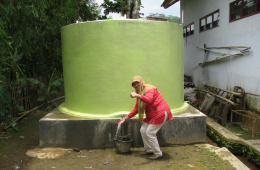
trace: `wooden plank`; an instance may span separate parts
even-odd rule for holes
[[[62,97],[57,98],[47,102],[48,103],[44,103],[39,106],[36,107],[30,110],[25,112],[19,117],[14,121],[6,127],[5,126],[5,130],[11,126],[13,124],[23,117],[27,115],[29,113],[34,111],[38,109],[46,104],[49,104],[50,103],[64,98],[66,96],[62,96]]]
[[[221,52],[220,52],[208,49],[209,48],[202,48],[198,47],[196,48],[201,49],[212,52],[219,54],[223,54],[221,55],[225,54],[224,55],[227,53]]]
[[[207,47],[207,49],[223,49],[236,48],[242,48],[251,49],[251,47],[243,46],[224,46],[222,47]]]
[[[231,91],[220,88],[206,84],[203,85],[205,86],[214,87],[220,89],[221,91],[225,91],[226,92],[231,93],[237,96],[241,96],[241,93]]]
[[[212,95],[225,101],[233,105],[233,106],[237,106],[239,105],[223,97],[217,95],[211,92],[204,90],[200,90],[200,91],[211,94]]]
[[[202,66],[202,65],[207,64],[211,62],[213,62],[226,58],[231,56],[235,56],[240,55],[238,56],[243,56],[243,53],[239,52],[240,53],[231,54],[227,54],[217,57],[214,59],[209,60],[201,63],[197,63]]]
[[[248,50],[252,48],[251,47],[243,46],[226,46],[224,47],[207,47],[205,48],[197,47],[198,49],[202,49],[202,50],[211,52],[219,54],[221,54],[221,56],[219,56],[214,59],[208,60],[210,61],[205,61],[201,63],[197,63],[202,66],[204,66],[202,65],[207,64],[211,62],[218,61],[218,60],[232,56],[236,56],[238,55],[243,56],[244,53],[249,52]],[[231,54],[218,51],[212,50],[213,49],[230,49],[233,48],[245,48],[237,53]]]

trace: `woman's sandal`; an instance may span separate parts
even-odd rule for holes
[[[141,156],[146,155],[153,154],[153,152],[149,152],[143,151],[144,152],[140,152],[140,154]]]
[[[154,160],[161,158],[163,156],[161,155],[162,156],[157,155],[153,155],[150,157],[148,158]]]

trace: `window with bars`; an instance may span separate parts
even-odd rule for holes
[[[190,23],[192,24],[188,24],[188,25],[183,27],[183,37],[186,37],[194,34],[194,23]]]
[[[230,3],[230,22],[238,20],[255,14],[260,13],[260,0],[237,0],[235,1]]]
[[[200,32],[208,30],[219,26],[219,10],[216,10],[216,11],[201,18],[200,19]]]

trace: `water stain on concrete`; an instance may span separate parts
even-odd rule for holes
[[[64,155],[68,149],[56,148],[34,148],[36,149],[28,150],[26,153],[26,155],[30,157],[34,157],[40,159],[55,159],[60,157]]]

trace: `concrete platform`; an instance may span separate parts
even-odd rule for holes
[[[114,139],[119,119],[89,119],[72,116],[62,113],[56,108],[39,121],[39,129],[40,147],[55,147],[70,148],[93,149],[115,148],[115,143]],[[173,114],[175,120],[167,121],[165,124],[157,134],[160,146],[165,146],[175,144],[181,144],[206,143],[206,116],[196,109],[190,106],[187,110]],[[122,125],[121,132],[122,135],[130,134],[133,140],[132,147],[141,147],[143,145],[140,133],[140,129],[141,125],[138,120],[134,118],[129,120]]]

